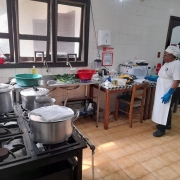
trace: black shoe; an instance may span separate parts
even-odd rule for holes
[[[171,129],[171,125],[169,126],[165,126],[165,129],[170,130]],[[158,130],[160,128],[160,124],[158,124],[156,126]]]
[[[164,135],[165,133],[166,132],[162,132],[159,130],[155,132],[154,131],[153,136],[158,137],[160,137]]]

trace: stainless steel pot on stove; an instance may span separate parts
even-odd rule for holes
[[[34,88],[30,88],[24,89],[20,91],[22,102],[22,104],[23,108],[24,108],[31,111],[32,110],[34,109],[34,100],[38,97],[47,96],[49,92],[49,90],[45,88],[41,88],[33,87]]]
[[[14,109],[13,108],[14,103],[12,89],[13,91],[13,86],[8,84],[5,84],[1,83],[0,86],[0,114],[2,114],[10,112]]]
[[[58,106],[61,108],[66,112],[68,111],[69,115],[68,117],[66,113],[66,117],[63,117],[55,121],[51,121],[49,122],[43,121],[41,116],[35,115],[34,115],[32,110],[29,114],[31,134],[34,141],[37,142],[45,144],[54,144],[59,143],[65,141],[72,135],[73,129],[73,123],[79,116],[79,112],[77,112],[74,116],[74,114],[73,110],[67,107],[62,106]],[[52,113],[47,109],[51,109],[53,114],[55,112],[52,108],[59,105],[55,105],[53,106],[44,107],[36,109],[37,110],[39,110],[43,108],[50,113]]]
[[[56,101],[55,99],[47,96],[42,96],[34,100],[34,108],[36,109],[37,108],[49,106],[54,105]]]

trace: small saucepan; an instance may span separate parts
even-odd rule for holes
[[[22,144],[16,144],[12,146],[14,147],[13,148],[9,150],[10,149],[4,148],[0,148],[0,162],[4,161],[5,159],[9,157],[9,153],[10,154],[15,158],[17,157],[12,153],[24,148],[25,146]]]

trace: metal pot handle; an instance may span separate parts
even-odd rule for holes
[[[73,122],[79,118],[79,116],[80,112],[78,110],[77,112],[73,118],[72,117],[72,122]]]
[[[30,121],[29,117],[28,120],[25,116],[25,112],[26,114],[25,110],[22,114],[23,119],[29,123]]]

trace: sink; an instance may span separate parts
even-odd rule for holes
[[[38,82],[40,86],[47,86],[48,85],[47,82],[51,80],[54,80],[53,75],[43,75],[42,77]]]
[[[53,75],[43,75],[41,79],[39,81],[39,85],[42,86],[53,86],[54,84],[54,86],[58,85],[62,85],[60,88],[68,90],[76,89],[80,86],[78,85],[73,85],[75,86],[69,85],[70,86],[66,85],[69,83],[59,83],[55,80],[54,79]]]

